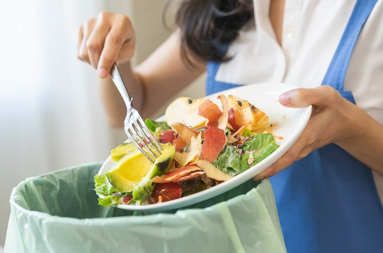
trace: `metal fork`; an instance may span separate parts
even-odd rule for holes
[[[153,163],[163,152],[163,149],[157,141],[153,134],[147,127],[137,110],[134,109],[132,103],[132,98],[130,97],[122,79],[118,68],[116,64],[114,64],[111,71],[111,75],[112,79],[123,99],[126,105],[127,109],[127,114],[124,123],[124,129],[129,139],[147,158],[147,159]]]

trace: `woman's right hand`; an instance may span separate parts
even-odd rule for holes
[[[109,74],[112,66],[114,62],[121,64],[128,62],[133,57],[135,44],[135,34],[130,20],[126,15],[102,12],[97,17],[89,20],[79,28],[78,37],[78,58],[83,61],[87,62],[97,69],[100,78],[106,78]]]

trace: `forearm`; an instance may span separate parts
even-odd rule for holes
[[[357,159],[383,176],[383,126],[371,117],[359,107],[353,105],[353,108],[347,112],[348,122],[350,123],[346,127],[352,129],[349,129],[352,134],[347,137],[337,141],[335,143],[345,150]]]
[[[150,116],[157,111],[161,107],[169,102],[170,99],[174,98],[175,95],[185,88],[203,73],[204,69],[197,70],[195,69],[187,73],[182,69],[178,69],[183,67],[174,66],[173,67],[163,68],[159,68],[151,75],[143,75],[138,71],[139,76],[142,84],[144,93],[142,102],[144,103],[141,107],[141,111],[142,115]],[[175,74],[173,73],[184,73],[184,75]]]
[[[142,88],[142,95],[140,103],[140,113],[146,116],[150,116],[179,92],[202,74],[206,68],[206,63],[202,61],[198,61],[190,56],[189,57],[193,65],[187,65],[184,59],[182,59],[180,52],[180,39],[178,34],[176,32],[171,36],[141,64],[135,68],[136,77],[138,78]]]

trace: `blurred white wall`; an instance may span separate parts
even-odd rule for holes
[[[0,184],[0,245],[4,243],[9,213],[9,199],[12,188],[27,177],[31,177],[70,166],[104,160],[109,154],[110,150],[125,139],[124,133],[120,130],[111,129],[107,124],[98,93],[96,70],[76,59],[76,38],[78,27],[88,19],[95,16],[101,11],[106,11],[124,13],[131,17],[137,33],[137,49],[133,63],[137,64],[153,51],[171,33],[163,27],[162,14],[166,0],[80,0],[13,0],[0,2],[0,167],[1,171]],[[196,98],[204,96],[204,77],[201,78],[179,94]],[[153,117],[163,114],[163,106]]]

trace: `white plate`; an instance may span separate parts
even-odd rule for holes
[[[270,118],[270,122],[279,122],[273,133],[278,136],[282,136],[283,140],[277,140],[280,147],[269,156],[257,164],[246,171],[223,183],[198,193],[182,198],[167,202],[143,206],[133,205],[117,205],[118,208],[134,211],[161,211],[175,209],[194,204],[216,196],[230,190],[252,178],[267,168],[282,156],[295,142],[301,134],[305,127],[311,115],[311,106],[306,108],[300,109],[288,108],[281,105],[278,100],[279,95],[288,90],[293,89],[297,87],[279,83],[273,84],[260,84],[248,85],[238,88],[231,89],[209,96],[210,98],[215,99],[220,94],[230,95],[231,94],[237,97],[248,101],[266,113]],[[116,164],[109,156],[102,166],[98,174],[104,174]]]

